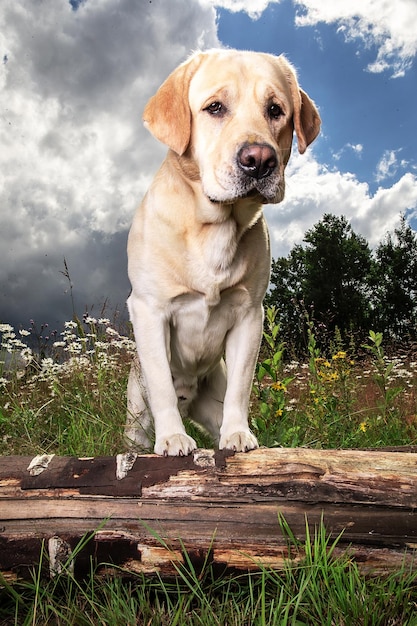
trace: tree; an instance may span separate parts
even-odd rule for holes
[[[373,299],[372,297],[375,320],[375,325],[385,333],[389,334],[394,341],[416,340],[417,336],[417,236],[402,214],[400,226],[394,232],[394,237],[389,232],[384,240],[380,243],[375,252],[376,261],[372,275]]]
[[[305,251],[300,245],[296,245],[290,252],[288,257],[280,257],[276,260],[272,259],[271,278],[271,285],[274,285],[266,297],[266,304],[277,308],[277,315],[276,319],[279,323],[281,327],[281,333],[285,341],[292,346],[299,346],[301,339],[303,324],[303,318],[300,308],[303,302],[303,287],[305,271]]]
[[[327,213],[321,221],[306,233],[304,240],[308,244],[305,251],[306,272],[303,288],[305,295],[305,302],[314,306],[317,318],[329,323],[332,330],[336,326],[346,331],[350,328],[359,329],[366,329],[370,313],[369,295],[367,291],[367,281],[372,265],[372,255],[368,244],[364,238],[354,232],[344,216],[338,217]]]
[[[285,339],[295,343],[297,349],[301,348],[305,331],[304,320],[299,311],[314,312],[314,319],[328,332],[333,333],[336,327],[345,334],[352,330],[366,333],[371,312],[369,298],[368,279],[372,266],[372,255],[368,244],[364,238],[354,232],[344,216],[339,217],[326,213],[322,220],[306,233],[304,240],[306,246],[295,246],[287,258],[280,258],[273,262],[271,280],[272,288],[267,300],[268,304],[274,304],[278,309],[278,315]]]

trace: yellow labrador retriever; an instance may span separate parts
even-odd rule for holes
[[[128,241],[128,272],[133,290],[127,302],[140,360],[132,366],[128,387],[128,407],[125,437],[132,446],[141,449],[149,447],[153,420],[155,439],[155,453],[162,455],[188,455],[197,445],[185,431],[181,417],[187,415],[210,433],[220,448],[244,451],[256,448],[258,444],[248,425],[248,408],[253,376],[263,328],[262,301],[269,282],[270,254],[268,231],[262,212],[262,204],[280,202],[284,196],[284,170],[290,155],[294,130],[297,137],[299,153],[303,153],[319,132],[320,118],[314,103],[299,87],[294,71],[285,58],[267,54],[232,50],[212,50],[195,54],[171,74],[148,103],[144,112],[144,122],[154,136],[169,147],[168,154],[134,218]]]

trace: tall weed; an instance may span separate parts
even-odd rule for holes
[[[370,343],[365,346],[367,353],[356,351],[352,345],[345,347],[337,330],[326,355],[317,343],[314,322],[306,315],[308,362],[289,361],[285,359],[285,346],[280,337],[280,328],[276,321],[276,314],[273,308],[267,310],[264,343],[255,378],[251,425],[261,444],[266,445],[354,448],[409,445],[417,441],[416,393],[417,385],[417,365],[415,361],[396,358],[389,360],[383,351],[383,334],[370,331]]]

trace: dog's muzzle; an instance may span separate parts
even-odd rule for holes
[[[259,180],[263,179],[271,175],[277,167],[278,163],[277,155],[274,149],[269,144],[253,143],[243,145],[240,149],[237,156],[237,163],[239,168],[248,176],[254,179]]]

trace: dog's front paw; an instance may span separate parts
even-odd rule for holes
[[[258,442],[255,436],[249,431],[240,431],[233,433],[229,435],[223,435],[220,440],[219,445],[219,449],[229,449],[238,452],[246,452],[250,450],[258,448]]]
[[[193,438],[185,434],[173,434],[173,435],[158,438],[155,444],[154,450],[156,454],[166,456],[188,456],[197,446]]]

